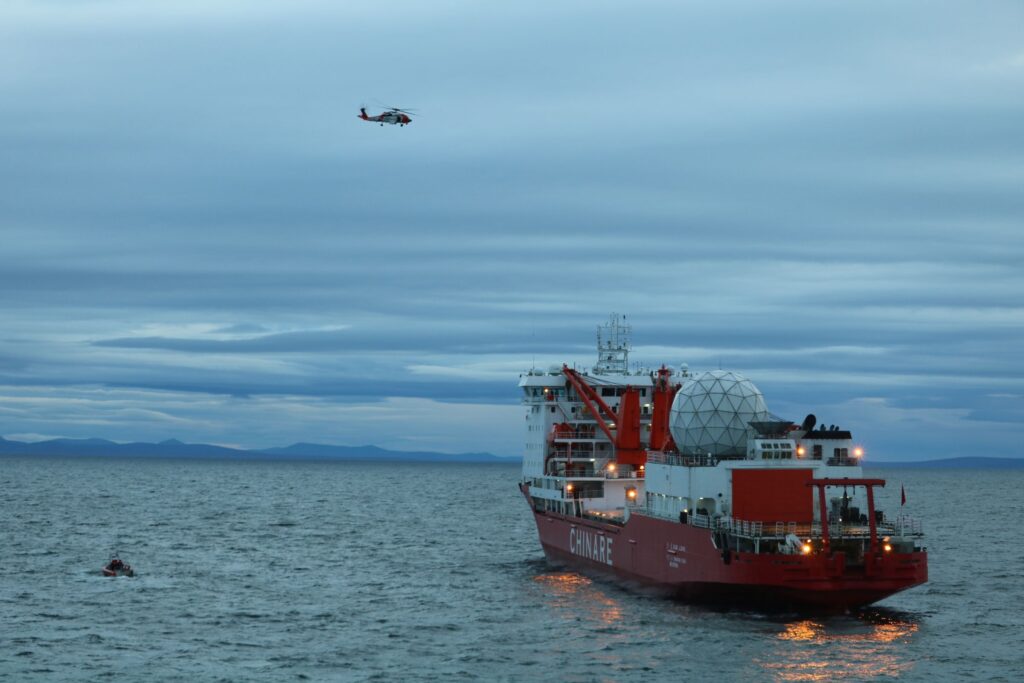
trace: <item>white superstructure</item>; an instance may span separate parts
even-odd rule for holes
[[[730,519],[735,513],[733,495],[745,470],[762,474],[767,470],[812,471],[815,478],[861,478],[860,453],[849,432],[833,426],[815,430],[813,424],[801,427],[772,417],[759,390],[748,380],[735,372],[720,370],[691,374],[684,364],[678,372],[663,368],[657,372],[642,368],[629,369],[630,328],[614,314],[597,332],[598,359],[593,369],[576,371],[554,365],[546,370],[533,369],[519,378],[526,410],[526,435],[522,474],[534,497],[554,509],[625,519],[631,509],[669,518],[691,515]],[[622,414],[622,398],[631,391],[639,395],[639,447],[644,457],[637,463],[621,463],[616,446],[621,427],[613,418],[601,421],[570,378],[570,373],[592,391],[616,416]],[[665,420],[673,439],[653,449],[651,439],[655,387],[660,380],[672,383],[671,408]],[[852,491],[831,500],[834,509],[859,514],[865,503]]]

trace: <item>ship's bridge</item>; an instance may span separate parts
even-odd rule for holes
[[[796,442],[791,439],[784,439],[770,438],[768,439],[753,439],[749,440],[748,452],[748,459],[761,460],[789,460],[793,458],[794,454],[798,453]]]

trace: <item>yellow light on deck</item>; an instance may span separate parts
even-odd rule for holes
[[[798,457],[803,457],[805,454],[805,448],[802,446],[798,446],[796,452]]]
[[[854,457],[859,458],[863,456],[864,452],[862,448],[858,447],[856,447],[853,452]]]
[[[627,497],[631,499],[635,499],[637,497],[637,493],[636,489],[628,489],[627,492]]]
[[[608,471],[613,473],[616,469],[616,467],[615,463],[609,463],[607,467]]]
[[[571,493],[574,489],[574,488],[573,484],[569,483],[571,484],[567,484],[565,488],[566,490],[566,492],[570,492]]]
[[[891,552],[892,548],[891,544],[887,543],[885,544],[884,544],[883,548],[885,552]]]
[[[801,550],[802,554],[807,555],[811,553],[812,551],[812,547],[810,543],[806,543],[802,545]]]

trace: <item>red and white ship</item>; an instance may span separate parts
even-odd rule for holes
[[[919,521],[902,514],[888,516],[876,507],[874,492],[885,480],[864,478],[860,467],[863,453],[847,430],[817,424],[812,414],[799,425],[770,415],[760,392],[750,381],[733,372],[717,370],[692,375],[688,369],[629,370],[630,328],[616,315],[598,329],[598,363],[588,372],[563,366],[521,375],[528,432],[520,488],[532,508],[543,548],[548,559],[586,571],[602,572],[689,600],[757,606],[842,610],[870,604],[927,580],[927,555]]]

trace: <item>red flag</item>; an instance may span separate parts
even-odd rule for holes
[[[905,505],[906,501],[906,497],[905,490],[901,482],[901,506]]]

